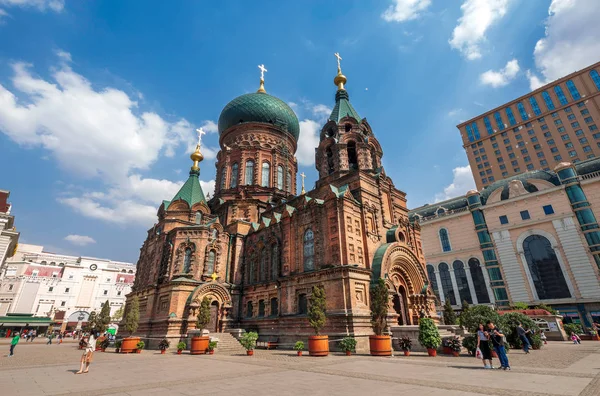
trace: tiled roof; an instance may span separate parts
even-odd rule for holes
[[[361,118],[351,104],[349,100],[349,96],[346,90],[339,90],[336,94],[336,103],[334,108],[330,116],[329,115],[329,120],[339,123],[341,119],[348,116],[354,118],[358,122],[360,122]]]
[[[197,171],[191,171],[188,179],[176,194],[170,202],[169,205],[175,201],[181,199],[187,202],[190,207],[195,204],[201,202],[206,202],[206,200],[199,182],[198,175],[199,175]]]

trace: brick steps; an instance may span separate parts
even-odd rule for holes
[[[210,335],[211,340],[214,340],[218,341],[216,353],[233,355],[236,354],[246,354],[244,347],[240,344],[238,340],[229,333],[214,333]]]

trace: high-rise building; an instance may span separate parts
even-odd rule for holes
[[[0,272],[7,258],[12,257],[15,252],[19,237],[19,233],[14,226],[14,216],[11,215],[11,205],[8,201],[10,191],[0,190]]]
[[[546,85],[528,94],[458,125],[477,188],[481,189],[501,179],[531,170],[549,170],[559,163],[565,161],[573,163],[600,156],[600,73],[600,61],[588,67]]]

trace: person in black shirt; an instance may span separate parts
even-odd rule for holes
[[[532,347],[528,338],[528,333],[531,333],[531,330],[525,330],[522,325],[521,323],[518,323],[517,331],[519,338],[521,341],[523,345],[523,349],[527,355],[528,353],[529,355],[529,349]]]
[[[504,344],[504,335],[498,327],[496,327],[492,321],[487,321],[487,328],[492,340],[492,343],[497,354],[501,364],[500,368],[506,370],[510,370],[510,367]]]

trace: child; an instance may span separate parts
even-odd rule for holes
[[[547,338],[544,331],[542,330],[541,329],[540,336],[541,339],[546,346],[547,343]]]
[[[580,340],[578,336],[574,333],[572,333],[571,340],[572,340],[574,344],[580,344]]]

